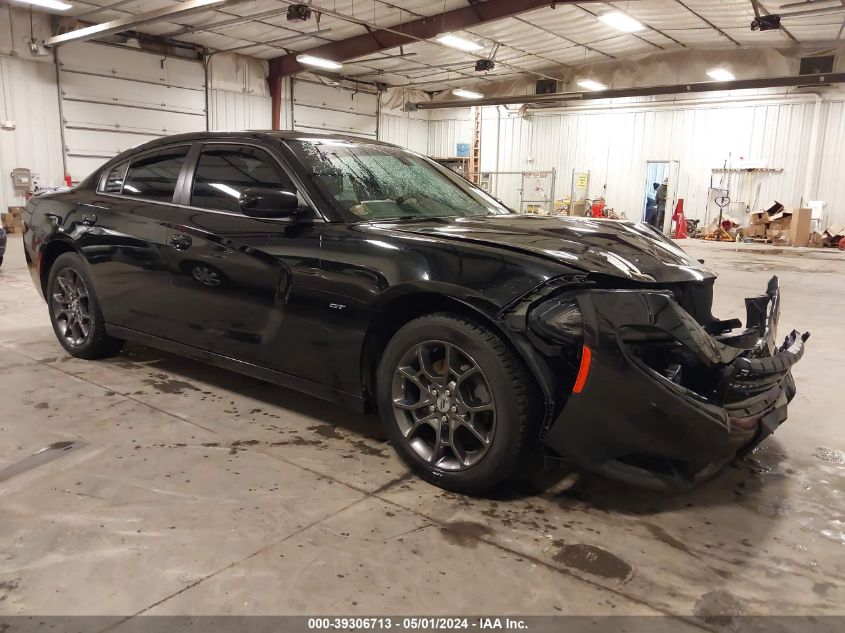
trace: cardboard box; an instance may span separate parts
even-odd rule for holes
[[[808,208],[801,208],[792,210],[792,215],[789,227],[789,245],[794,246],[803,247],[809,244],[812,209]]]
[[[770,221],[770,217],[768,211],[760,211],[756,212],[752,212],[750,215],[750,225],[765,225]]]
[[[15,232],[15,229],[20,230],[22,227],[22,218],[18,215],[10,213],[2,213],[0,216],[0,221],[5,229],[11,233]]]
[[[845,225],[830,225],[824,232],[824,236],[830,238],[838,236],[845,236]]]
[[[766,234],[767,228],[765,224],[753,224],[743,229],[743,234],[745,237],[756,238],[765,238]]]

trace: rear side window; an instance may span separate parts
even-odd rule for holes
[[[191,205],[202,208],[239,212],[239,197],[245,188],[263,188],[296,192],[294,185],[273,158],[263,150],[249,147],[216,147],[204,149],[197,164],[191,197]]]
[[[129,163],[127,161],[112,168],[107,174],[101,190],[106,193],[121,194],[123,185]]]
[[[172,202],[179,174],[184,163],[189,147],[178,147],[159,151],[152,154],[148,154],[131,162],[123,183],[122,193],[126,195],[164,202]]]

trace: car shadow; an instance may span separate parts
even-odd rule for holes
[[[795,474],[786,464],[786,458],[777,440],[771,437],[750,454],[733,462],[715,477],[693,489],[684,491],[662,491],[639,488],[592,473],[562,462],[551,468],[546,467],[536,459],[525,465],[512,480],[502,485],[487,496],[492,499],[503,500],[537,497],[553,502],[562,508],[587,509],[636,516],[650,516],[686,508],[707,508],[738,504],[759,506],[763,498],[767,500],[781,498],[788,478]]]
[[[146,366],[153,370],[166,372],[176,375],[192,386],[194,381],[203,383],[212,389],[225,389],[256,400],[269,406],[284,409],[296,414],[311,417],[358,435],[363,439],[385,441],[378,417],[371,414],[363,414],[300,392],[188,358],[136,344],[127,344],[120,355],[100,362],[136,368]]]

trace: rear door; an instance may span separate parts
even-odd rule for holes
[[[163,335],[168,331],[171,310],[169,280],[167,265],[167,224],[175,208],[173,198],[191,145],[184,144],[157,149],[139,154],[106,170],[102,175],[96,192],[92,192],[75,212],[74,229],[78,235],[77,241],[90,266],[105,321],[110,324],[156,335]]]
[[[231,143],[199,143],[192,152],[168,238],[176,340],[212,352],[309,379],[315,376],[320,363],[314,363],[313,346],[322,329],[318,324],[315,286],[319,283],[320,243],[323,221],[305,201],[275,151],[256,142]],[[246,188],[268,188],[299,193],[305,211],[298,219],[258,219],[241,214],[238,203],[239,194]]]

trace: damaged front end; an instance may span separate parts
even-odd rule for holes
[[[671,289],[578,289],[539,303],[528,315],[529,331],[539,340],[566,343],[559,349],[577,350],[573,366],[578,368],[569,395],[562,409],[544,432],[545,443],[566,458],[586,468],[645,487],[667,489],[687,489],[719,472],[728,462],[759,444],[786,419],[787,404],[796,394],[790,368],[801,358],[808,335],[793,331],[779,347],[775,342],[780,309],[780,290],[775,276],[762,296],[746,299],[747,323],[743,330],[739,321],[720,321],[710,316],[711,293],[697,306]]]

